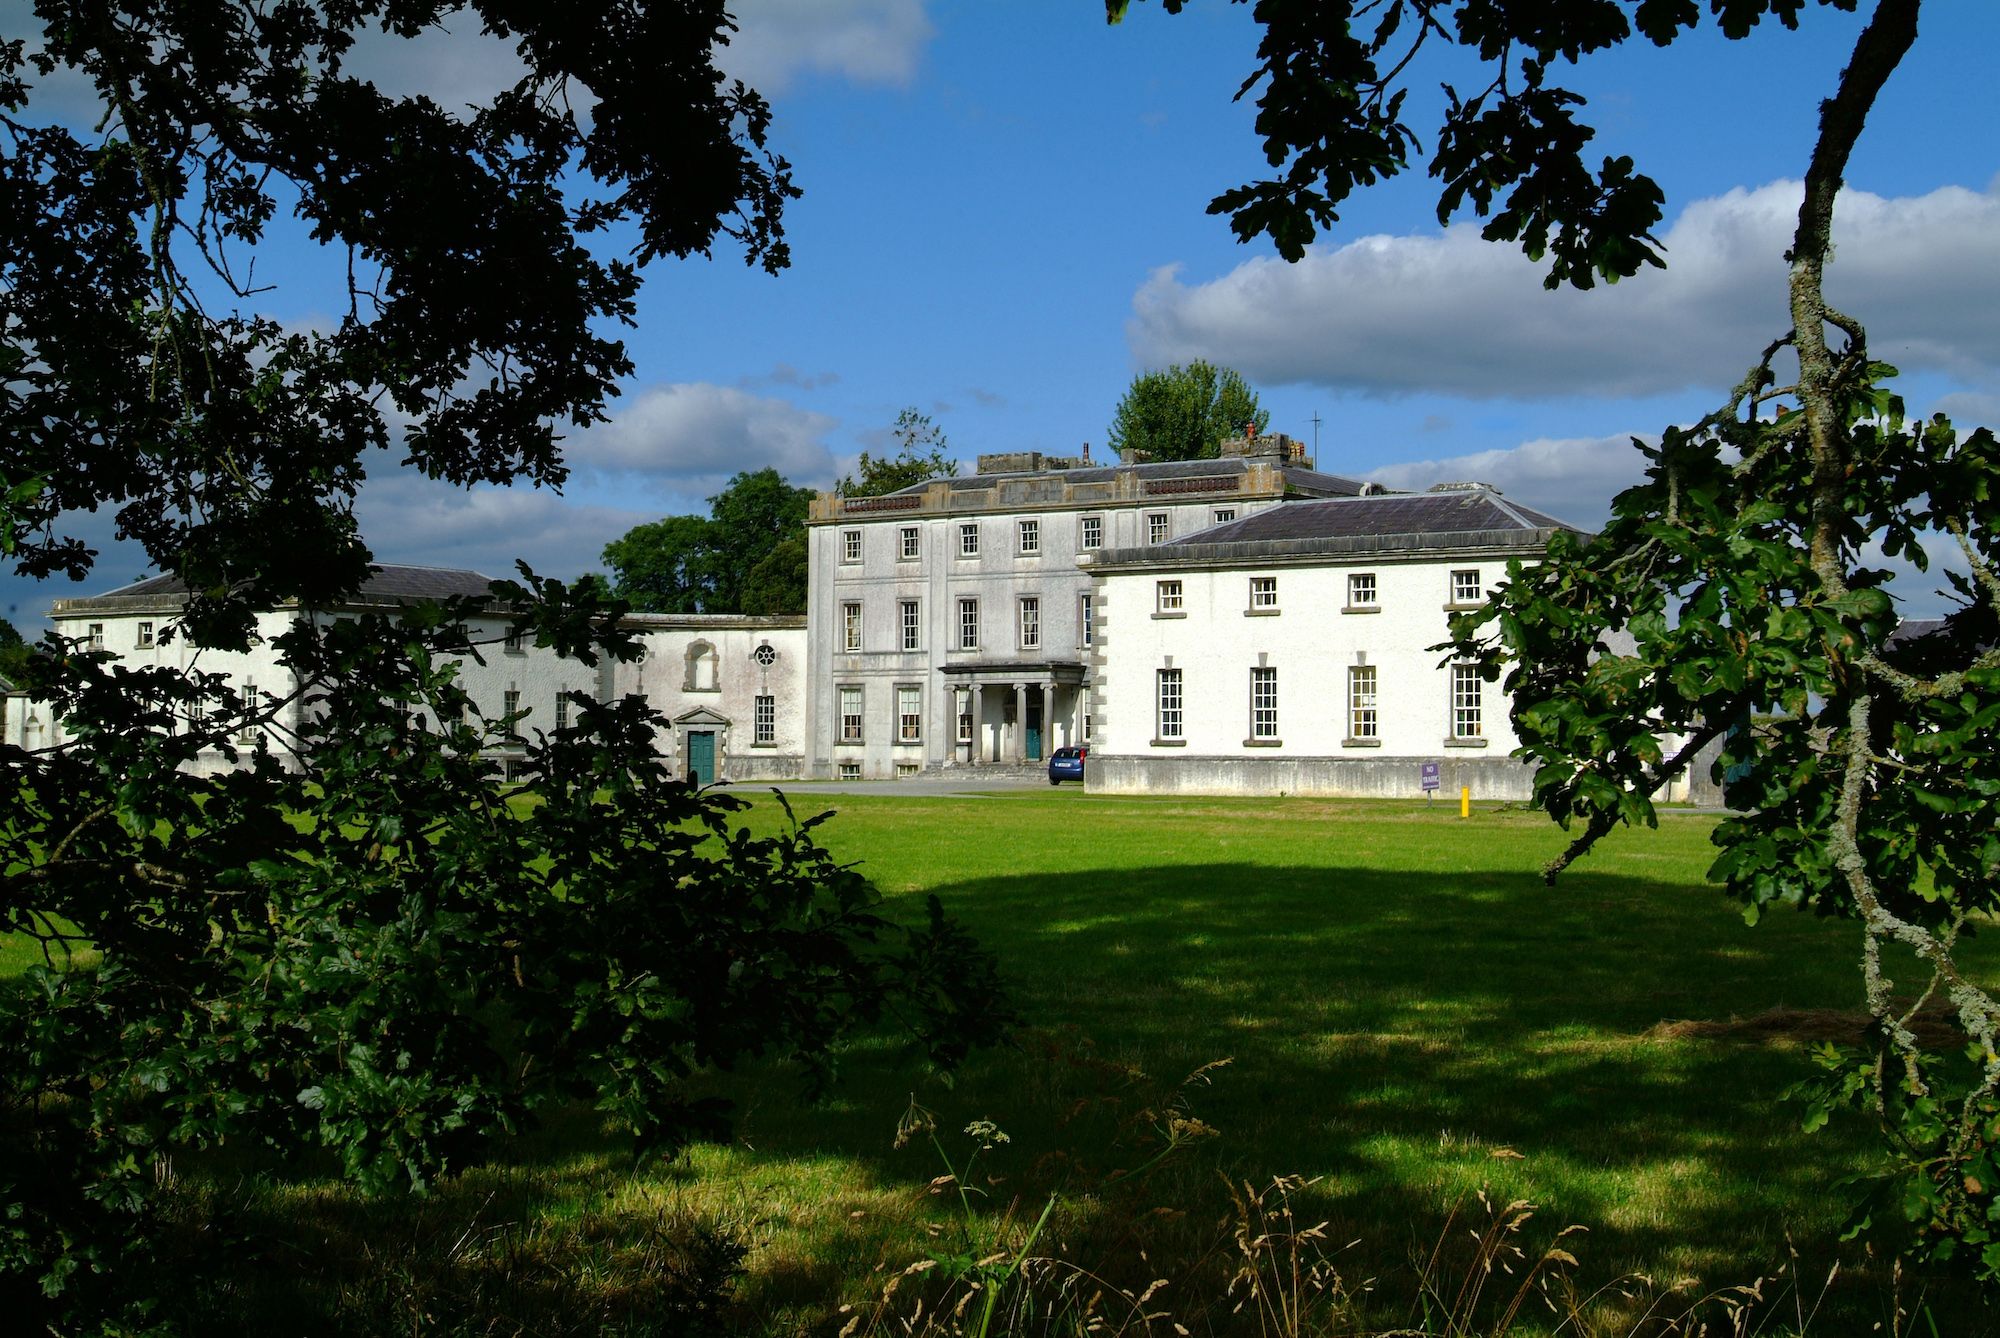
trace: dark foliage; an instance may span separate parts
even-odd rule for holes
[[[773,468],[737,474],[710,502],[711,516],[673,516],[640,525],[606,546],[601,557],[611,570],[616,595],[643,612],[797,614],[805,611],[807,592],[806,516],[813,491],[788,484]]]
[[[810,1091],[831,1078],[841,1037],[897,1014],[940,1061],[1005,1025],[1005,1005],[959,990],[991,984],[991,963],[946,924],[906,932],[878,916],[874,890],[815,844],[812,819],[760,837],[732,821],[738,804],[667,774],[646,703],[575,698],[569,727],[527,740],[510,789],[484,755],[519,723],[487,716],[465,696],[457,670],[503,613],[523,636],[587,664],[634,653],[600,581],[503,583],[481,623],[472,602],[332,619],[369,570],[352,507],[372,451],[393,445],[409,467],[450,483],[562,481],[559,429],[598,421],[628,358],[606,331],[630,319],[641,265],[737,242],[750,262],[781,269],[789,167],[767,148],[768,106],[713,65],[730,23],[720,2],[444,5],[433,0],[184,5],[40,0],[34,33],[0,38],[0,467],[5,549],[25,574],[88,574],[93,556],[66,521],[100,507],[195,594],[169,634],[206,652],[249,648],[260,609],[299,608],[270,641],[286,686],[256,694],[208,667],[123,666],[101,653],[53,643],[22,675],[65,721],[65,739],[39,752],[1,747],[0,920],[43,944],[46,964],[0,990],[0,1304],[22,1329],[143,1331],[172,1324],[157,1292],[156,1175],[171,1151],[229,1146],[277,1168],[312,1154],[367,1190],[423,1190],[559,1102],[595,1105],[653,1156],[720,1129],[727,1111],[681,1092],[686,1074],[763,1055],[792,1059]],[[356,38],[407,39],[452,17],[513,44],[528,73],[484,106],[462,110],[384,94],[354,71]],[[346,304],[332,330],[291,330],[258,311],[257,245],[280,228],[300,228],[347,260]],[[80,131],[38,103],[40,82],[63,70],[94,89],[103,119]],[[738,558],[767,553],[771,540],[746,533]]]

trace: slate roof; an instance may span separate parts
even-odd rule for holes
[[[460,596],[487,597],[491,579],[475,570],[386,564],[374,566],[356,598],[359,603],[395,603]],[[151,577],[94,596],[57,601],[58,608],[71,609],[101,607],[114,608],[129,602],[172,603],[185,599],[190,589],[178,575],[166,574]],[[116,601],[102,606],[100,601]]]
[[[1223,457],[1181,461],[1094,465],[1064,469],[1050,469],[955,476],[913,485],[890,495],[921,494],[936,483],[945,483],[954,490],[991,488],[993,480],[1015,478],[1052,478],[1075,484],[1111,483],[1122,474],[1133,473],[1143,480],[1214,477],[1232,479],[1246,472],[1252,458],[1264,465],[1277,462],[1275,457]],[[1280,466],[1288,487],[1311,493],[1346,496],[1358,495],[1364,487],[1363,481],[1290,465]]]
[[[1164,545],[1169,548],[1258,541],[1455,534],[1516,530],[1576,529],[1539,511],[1508,502],[1500,494],[1484,488],[1413,494],[1394,494],[1287,503],[1189,535]]]
[[[1921,639],[1945,627],[1945,620],[1941,618],[1915,619],[1905,618],[1900,621],[1897,627],[1888,639],[1888,645],[1895,646]]]
[[[1154,568],[1187,564],[1292,563],[1342,556],[1421,556],[1428,553],[1491,550],[1540,550],[1557,531],[1585,532],[1543,512],[1513,503],[1488,487],[1474,485],[1417,494],[1390,494],[1293,501],[1159,545],[1103,551],[1090,565],[1097,570],[1115,567]]]

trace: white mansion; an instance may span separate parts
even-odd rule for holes
[[[638,692],[671,721],[675,761],[704,779],[789,779],[803,774],[809,756],[802,718],[804,619],[796,617],[632,614],[627,619],[647,650],[641,661],[622,665],[604,656],[592,667],[510,634],[511,621],[502,611],[468,620],[479,653],[457,659],[459,681],[482,711],[497,716],[526,712],[517,733],[560,728],[569,722],[569,694],[580,693],[602,700]],[[270,644],[299,618],[326,619],[363,611],[389,612],[423,600],[488,596],[490,578],[468,570],[383,565],[353,600],[338,611],[313,613],[286,606],[259,614],[255,646],[243,653],[192,648],[181,638],[163,635],[186,599],[178,578],[158,576],[94,597],[58,600],[49,614],[60,637],[139,665],[152,663],[225,674],[239,692],[291,696],[294,685]],[[33,749],[62,741],[62,726],[42,704],[14,691],[5,698],[4,741]],[[514,750],[504,738],[491,751],[503,767]],[[231,764],[218,752],[208,765],[219,770]],[[274,751],[282,752],[283,727],[270,739]]]
[[[1227,443],[1217,460],[1097,465],[1025,454],[980,456],[976,473],[869,498],[821,497],[812,508],[806,721],[813,777],[884,778],[945,768],[1032,764],[1064,744],[1090,745],[1086,785],[1096,790],[1417,795],[1423,761],[1439,762],[1439,785],[1491,797],[1526,797],[1529,773],[1513,758],[1506,700],[1467,666],[1439,665],[1449,613],[1478,605],[1512,558],[1532,558],[1564,523],[1511,503],[1484,485],[1449,485],[1415,496],[1315,470],[1296,440],[1278,435]]]
[[[870,779],[1040,763],[1055,747],[1088,744],[1091,790],[1416,795],[1424,762],[1449,793],[1466,784],[1481,798],[1525,797],[1530,776],[1513,758],[1506,700],[1467,667],[1439,663],[1449,613],[1479,603],[1513,558],[1531,559],[1563,524],[1471,483],[1405,495],[1314,469],[1297,441],[1276,435],[1226,444],[1221,458],[1168,463],[1055,460],[1032,453],[980,456],[976,472],[866,499],[821,495],[810,510],[809,612],[802,618],[632,615],[647,654],[637,664],[590,668],[506,636],[505,613],[490,614],[493,649],[463,666],[464,683],[485,710],[527,711],[523,732],[564,724],[563,693],[644,694],[671,723],[675,767],[703,780]],[[58,601],[51,614],[60,634],[132,659],[188,658],[186,644],[157,635],[178,612],[182,587],[157,577],[95,597]],[[382,566],[355,605],[390,609],[425,597],[486,594],[485,578],[473,572]],[[62,737],[44,708],[15,693],[6,701],[5,740],[37,748]],[[255,649],[235,657],[202,651],[201,667],[275,689],[282,669]],[[293,618],[331,616],[284,608],[264,615],[266,640]]]

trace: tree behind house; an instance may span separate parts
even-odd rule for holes
[[[859,457],[856,474],[842,477],[834,491],[843,498],[883,496],[937,478],[951,477],[957,473],[957,462],[946,454],[948,443],[944,431],[913,406],[903,409],[889,432],[898,445],[895,454],[877,457],[864,450]]]
[[[605,547],[602,559],[611,570],[614,594],[643,612],[801,614],[806,608],[805,523],[812,490],[788,484],[772,467],[737,474],[721,492],[710,498],[711,516],[677,515],[637,526]]]
[[[1224,441],[1266,429],[1270,417],[1239,373],[1199,360],[1137,375],[1116,407],[1107,440],[1114,454],[1136,449],[1155,461],[1169,461],[1216,457]]]

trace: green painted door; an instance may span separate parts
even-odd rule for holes
[[[1032,693],[1027,700],[1026,739],[1026,757],[1032,761],[1039,761],[1043,758],[1042,739],[1043,726],[1040,693]]]
[[[713,783],[716,778],[716,762],[715,733],[708,731],[693,731],[688,734],[688,759],[690,772],[696,784],[704,786]]]

